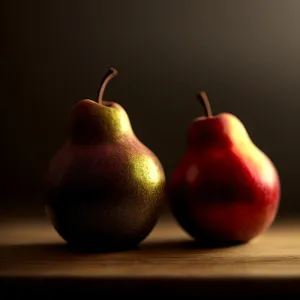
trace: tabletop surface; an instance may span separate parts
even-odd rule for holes
[[[293,221],[278,221],[266,232],[258,238],[247,244],[223,248],[205,249],[195,245],[192,240],[177,224],[173,219],[168,218],[160,220],[152,232],[138,248],[120,252],[108,253],[77,253],[67,248],[65,244],[52,227],[47,220],[36,220],[1,222],[0,227],[0,278],[3,285],[7,288],[26,282],[27,287],[37,281],[45,283],[56,281],[57,285],[62,282],[68,282],[71,288],[78,280],[96,288],[103,286],[117,291],[117,284],[126,288],[157,286],[162,285],[166,287],[169,283],[176,290],[188,285],[195,288],[202,282],[207,290],[211,283],[215,288],[217,283],[227,287],[231,284],[251,284],[255,287],[259,285],[264,287],[281,288],[286,287],[289,291],[300,292],[300,223]]]

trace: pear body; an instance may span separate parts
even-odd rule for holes
[[[175,217],[184,230],[200,243],[217,244],[245,243],[258,236],[270,227],[274,220],[278,210],[280,198],[280,183],[278,173],[273,163],[251,140],[245,128],[238,118],[228,113],[223,113],[210,118],[197,118],[191,125],[188,131],[188,146],[186,152],[172,173],[167,189],[170,206]]]
[[[113,103],[99,109],[99,105],[88,100],[82,100],[74,109],[71,120],[70,136],[51,161],[45,183],[45,201],[46,211],[55,228],[64,240],[77,247],[91,249],[121,249],[135,246],[147,237],[153,228],[159,216],[160,209],[164,196],[165,175],[159,159],[133,133],[128,116],[121,106]]]

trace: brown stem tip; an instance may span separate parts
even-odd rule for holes
[[[98,103],[100,103],[101,104],[103,100],[103,95],[106,87],[110,80],[117,76],[118,75],[118,71],[115,68],[111,67],[107,73],[105,75],[102,80],[101,87],[100,85],[100,90],[98,96]]]
[[[210,118],[213,116],[212,113],[212,111],[210,103],[206,93],[207,92],[201,91],[198,93],[198,97],[201,102],[201,103],[203,106],[207,117]]]

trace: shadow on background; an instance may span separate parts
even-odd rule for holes
[[[111,64],[119,70],[119,75],[107,88],[104,99],[118,101],[128,113],[137,136],[156,153],[164,166],[168,178],[185,150],[187,128],[192,119],[204,113],[195,96],[200,88],[206,90],[215,113],[226,111],[234,113],[242,120],[254,142],[275,162],[281,176],[283,198],[279,213],[284,215],[299,214],[300,208],[298,197],[298,179],[300,143],[299,134],[300,88],[299,83],[300,69],[299,2],[291,0],[283,1],[277,0],[241,2],[237,0],[227,1],[184,1],[174,0],[145,2],[136,0],[124,1],[60,1],[43,2],[35,0],[30,2],[5,0],[2,5],[1,30],[3,42],[1,49],[1,105],[0,131],[1,139],[0,160],[1,201],[3,205],[12,201],[13,211],[27,209],[29,215],[41,204],[33,198],[40,197],[43,179],[50,160],[64,140],[70,109],[80,100],[86,98],[96,98],[101,79]]]

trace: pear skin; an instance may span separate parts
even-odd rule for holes
[[[172,211],[178,222],[185,231],[197,241],[204,244],[228,244],[245,243],[260,235],[270,227],[275,219],[279,208],[281,186],[277,169],[269,157],[253,143],[241,121],[231,113],[221,113],[213,116],[207,95],[203,92],[199,94],[208,116],[196,118],[189,126],[187,140],[187,150],[172,173],[167,187],[169,200]]]
[[[118,74],[116,70],[112,68],[104,78],[99,94],[98,102],[87,99],[79,101],[72,110],[70,120],[69,133],[66,140],[50,162],[45,181],[45,202],[46,212],[56,230],[65,241],[74,247],[90,250],[113,250],[126,249],[137,245],[146,238],[156,224],[164,198],[165,178],[164,170],[157,156],[138,139],[133,130],[127,113],[120,105],[112,101],[108,102],[102,100],[104,89],[109,81]]]

